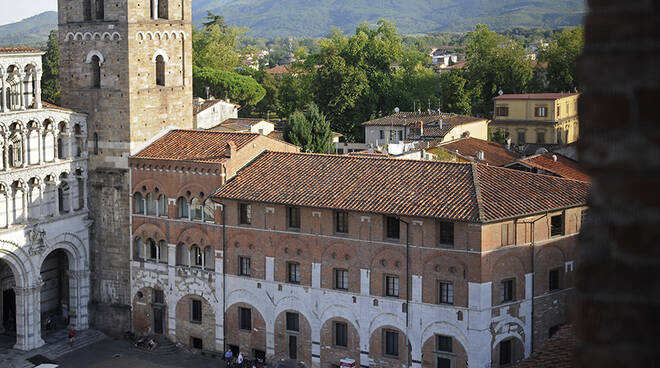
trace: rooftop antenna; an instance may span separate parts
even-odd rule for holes
[[[400,111],[399,107],[395,107],[394,112],[395,110],[395,112],[397,115]]]
[[[499,92],[498,90],[498,95],[500,96],[504,94],[503,90],[500,88]]]

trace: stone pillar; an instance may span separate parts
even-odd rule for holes
[[[73,150],[73,145],[75,141],[75,138],[73,133],[71,133],[71,128],[70,131],[68,135],[67,134],[68,140],[68,150],[67,148],[68,154],[67,159],[71,159],[74,157]]]
[[[18,76],[20,82],[19,83],[19,97],[20,109],[25,111],[26,107],[25,94],[24,77],[23,73],[19,73]]]
[[[75,203],[74,198],[74,185],[75,183],[77,187],[77,181],[74,176],[68,180],[69,192],[70,190],[69,197],[69,202],[70,204],[69,213],[73,213],[75,208],[74,203]]]
[[[60,199],[59,192],[60,182],[59,184],[57,180],[54,181],[55,187],[55,201],[53,213],[53,216],[60,215],[59,209],[60,207]]]
[[[6,220],[5,227],[8,228],[10,223],[10,218],[9,207],[10,197],[8,192],[9,190],[7,187],[7,191],[5,194],[5,206]]]
[[[42,134],[42,130],[40,127],[37,131],[38,137],[37,150],[38,148],[38,164],[40,164],[44,161],[45,161],[42,156],[43,156],[42,139],[43,141]]]
[[[6,90],[4,73],[0,73],[1,85],[2,90],[1,91],[1,95],[0,112],[5,112],[10,108],[6,103]]]
[[[54,151],[54,162],[60,161],[59,160],[59,156],[57,140],[58,140],[59,130],[54,128],[53,131],[53,137],[54,143],[53,141]]]
[[[312,287],[315,288],[321,288],[321,264],[319,263],[312,263]]]
[[[320,328],[312,328],[312,342],[311,340],[312,348],[312,368],[318,368],[321,366],[320,355],[320,351],[321,347],[320,345],[321,337]],[[309,322],[312,323],[312,321]]]
[[[152,19],[156,20],[158,19],[158,15],[159,1],[157,0],[153,0],[151,4],[152,6],[152,10],[151,8],[152,14]]]
[[[168,329],[167,333],[172,341],[176,341],[176,304],[177,300],[174,296],[173,288],[175,284],[176,244],[168,244],[168,281],[169,287],[165,289],[168,294],[168,305],[167,312],[168,324],[167,322]]]
[[[266,280],[269,281],[274,281],[274,257],[266,257]]]
[[[2,146],[3,152],[3,171],[7,171],[9,169],[10,165],[8,157],[8,148],[7,141],[6,137],[3,137],[3,148]]]
[[[70,322],[70,326],[78,330],[83,330],[88,328],[88,311],[87,306],[89,301],[90,281],[89,282],[90,272],[87,270],[83,270],[79,271],[68,271],[69,281],[69,289],[70,295],[69,300]]]
[[[38,218],[41,220],[44,219],[44,191],[45,187],[44,184],[39,184],[39,214]]]
[[[467,338],[469,346],[466,347],[470,367],[489,367],[491,362],[491,353],[492,335],[490,329],[490,325],[492,317],[492,282],[485,283],[468,283],[468,309],[467,314],[468,328],[468,333]]]
[[[214,260],[215,264],[215,272],[214,276],[215,288],[215,296],[216,302],[214,308],[216,318],[215,332],[216,339],[215,344],[216,351],[225,351],[224,340],[224,312],[223,308],[224,302],[224,287],[222,275],[224,273],[223,264],[223,252],[220,250],[215,250],[215,256]]]
[[[20,136],[21,134],[21,151],[22,149],[21,156],[21,167],[27,167],[28,152],[27,151],[27,140],[29,136],[29,134],[25,134],[28,132],[26,131],[21,131]]]
[[[81,195],[83,195],[83,209],[88,209],[88,205],[87,188],[87,177],[86,172],[83,172],[83,179],[82,184],[83,186],[82,190]]]
[[[22,195],[22,199],[21,197],[23,208],[23,212],[21,220],[23,222],[28,222],[29,217],[29,213],[28,196],[28,192],[29,188],[28,188],[23,187],[21,191]]]
[[[370,270],[368,269],[361,269],[360,272],[361,276],[360,285],[361,287],[360,291],[361,295],[369,296],[370,292]]]
[[[41,313],[40,311],[41,305],[40,301],[42,281],[37,284],[24,288],[18,287],[14,288],[16,299],[16,343],[13,349],[22,350],[29,350],[37,348],[44,345],[44,341],[41,338]]]
[[[35,108],[40,109],[42,108],[41,93],[41,81],[42,73],[40,70],[36,70],[34,75],[35,81],[35,88],[34,92],[35,104],[34,102]]]

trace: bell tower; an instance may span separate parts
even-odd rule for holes
[[[93,221],[90,231],[91,288],[90,293],[90,324],[111,333],[120,333],[130,328],[130,303],[129,263],[131,258],[130,207],[128,156],[138,151],[155,135],[167,127],[192,128],[192,43],[191,0],[58,0],[59,29],[61,100],[64,107],[88,114],[89,188],[90,217]]]

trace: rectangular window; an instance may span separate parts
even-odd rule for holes
[[[286,312],[286,328],[288,331],[292,331],[299,332],[299,317],[298,313]]]
[[[551,216],[551,232],[550,236],[556,236],[563,235],[563,214],[558,214],[560,215]]]
[[[556,268],[549,271],[548,282],[548,290],[550,291],[559,290],[561,287],[561,268]]]
[[[248,257],[244,257],[240,256],[239,259],[239,275],[242,276],[250,276],[251,266],[251,259]]]
[[[241,204],[239,205],[240,211],[240,224],[250,225],[252,221],[252,216],[251,205],[249,204]]]
[[[153,303],[159,304],[163,304],[164,302],[164,294],[162,290],[154,290],[153,295]]]
[[[447,282],[438,282],[439,286],[438,287],[438,302],[441,304],[454,304],[454,288],[453,283]]]
[[[386,216],[385,220],[386,230],[386,238],[395,239],[399,239],[400,237],[400,222],[398,218],[389,216]]]
[[[444,352],[449,352],[449,353],[453,352],[452,347],[452,337],[448,336],[440,335],[436,335],[436,347],[437,351]]]
[[[561,114],[561,105],[557,105],[557,116],[559,117]]]
[[[201,323],[202,321],[202,302],[199,300],[191,300],[191,322],[196,323]]]
[[[586,209],[581,211],[581,220],[580,224],[581,228],[587,223],[588,217],[588,210]]]
[[[438,222],[438,233],[439,245],[444,246],[451,245],[453,248],[454,240],[454,223],[450,222]]]
[[[390,133],[389,135],[389,139],[390,141],[394,141],[395,137],[395,132],[394,130],[390,130],[389,133]]]
[[[385,295],[387,296],[394,297],[398,297],[399,295],[399,278],[396,276],[385,276]]]
[[[526,132],[524,131],[518,131],[518,137],[517,135],[518,140],[517,144],[525,144],[526,142]]]
[[[500,343],[500,365],[504,365],[513,363],[512,362],[512,349],[511,340],[505,340]]]
[[[335,269],[335,289],[342,290],[348,290],[348,271],[344,269]]]
[[[287,215],[288,227],[294,229],[300,229],[300,223],[301,225],[300,216],[300,208],[296,207],[287,207]]]
[[[561,326],[562,325],[555,325],[551,327],[550,327],[548,331],[548,338],[550,338],[558,331]]]
[[[348,213],[346,212],[341,212],[337,211],[339,212],[335,212],[335,229],[337,233],[348,233]]]
[[[203,340],[199,338],[193,337],[191,337],[191,344],[192,348],[200,350],[204,349],[203,348]]]
[[[384,333],[385,337],[384,338],[385,347],[384,351],[385,355],[387,355],[395,357],[399,357],[398,338],[399,340],[398,332],[391,330],[385,330]]]
[[[287,263],[288,278],[288,282],[291,283],[299,284],[300,282],[300,265],[297,263]]]
[[[380,130],[379,133],[379,138],[380,140],[384,140],[385,138],[385,134],[384,130]]]
[[[545,131],[539,131],[537,132],[537,136],[536,143],[538,143],[542,144],[546,143],[545,138]]]
[[[239,307],[238,309],[239,315],[239,328],[243,330],[251,331],[252,327],[251,314],[251,310],[252,309],[248,308]]]
[[[515,279],[510,279],[506,280],[501,281],[501,295],[500,300],[502,303],[509,302],[514,300],[515,284]]]
[[[334,343],[336,346],[347,347],[347,325],[346,323],[338,322],[334,322]]]
[[[297,336],[291,335],[289,337],[289,358],[294,360],[297,359]]]
[[[509,115],[509,110],[508,106],[497,106],[496,109],[496,116],[500,116],[505,117]]]
[[[504,246],[511,245],[515,243],[515,223],[506,223],[501,225],[501,245]]]
[[[543,106],[539,106],[535,108],[535,117],[546,117],[547,115],[547,107]]]
[[[437,356],[437,361],[436,368],[451,368],[451,359],[448,358],[443,356]]]

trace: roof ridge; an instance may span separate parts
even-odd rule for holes
[[[260,135],[260,133],[247,132],[229,131],[221,131],[205,129],[191,129],[181,128],[178,128],[170,130],[170,132],[199,132],[217,134],[228,134],[249,135]]]
[[[483,203],[480,186],[480,183],[478,173],[478,167],[476,163],[472,163],[472,172],[475,191],[475,197],[477,202],[478,214],[479,221],[483,223],[485,222],[485,218],[484,214]]]
[[[386,156],[381,157],[362,155],[333,154],[323,153],[301,152],[290,152],[274,151],[270,151],[271,153],[278,154],[285,154],[305,156],[316,156],[335,157],[339,157],[347,159],[369,159],[390,160],[400,162],[420,162],[432,164],[437,164],[444,163],[451,164],[459,166],[463,166],[473,164],[470,162],[457,162],[451,161],[433,160],[419,159],[401,158],[397,158]]]
[[[554,179],[561,180],[565,180],[572,181],[580,183],[587,183],[587,182],[570,178],[568,178],[561,176],[550,175],[539,173],[535,173],[514,169],[509,167],[499,166],[494,166],[484,165],[482,166],[487,166],[491,168],[497,169],[514,171],[526,175],[530,175],[548,177]],[[518,159],[506,165],[510,165],[516,162],[518,162],[522,161],[522,159]]]

